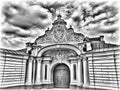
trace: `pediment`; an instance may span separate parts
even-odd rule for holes
[[[85,38],[83,34],[79,33],[75,33],[72,27],[68,28],[66,26],[66,22],[62,19],[59,17],[58,19],[54,21],[53,26],[49,31],[49,29],[47,30],[46,31],[44,35],[43,36],[39,36],[35,41],[35,42],[37,45],[42,44],[67,44],[71,42],[74,43],[75,42],[82,43],[84,39]]]
[[[60,30],[57,28],[56,29],[54,28],[48,31],[46,31],[46,32],[43,36],[39,36],[36,40],[35,43],[39,45],[40,44],[44,44],[46,43],[51,44],[49,43],[53,44],[58,43],[62,43],[77,42],[82,43],[84,39],[84,35],[80,33],[75,33],[73,30],[73,29],[68,28],[70,29],[65,28]]]

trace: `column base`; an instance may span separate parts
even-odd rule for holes
[[[46,88],[49,89],[54,88],[53,82],[42,82],[41,84],[42,88]]]
[[[42,84],[42,88],[52,89],[53,87],[53,85],[51,84]]]
[[[77,89],[78,86],[76,85],[70,85],[70,90],[73,90]]]
[[[41,82],[36,82],[35,85],[41,85]]]
[[[83,87],[83,82],[77,84],[79,87]]]
[[[24,84],[29,86],[30,85],[34,85],[30,82],[28,82],[26,83]]]
[[[26,84],[25,87],[25,89],[32,89],[33,87],[33,85],[28,84],[30,85]]]
[[[25,89],[41,89],[43,87],[40,85],[25,85]]]
[[[42,85],[41,84],[37,85],[39,84],[35,85],[34,84],[33,89],[42,89]]]
[[[88,84],[84,84],[83,87],[85,88],[89,88],[90,85]]]
[[[73,82],[71,83],[70,84],[70,89],[73,90],[79,89],[78,90],[81,88],[80,84],[79,86],[77,82]]]

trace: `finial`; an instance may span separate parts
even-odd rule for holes
[[[62,17],[60,13],[60,9],[59,8],[59,12],[57,16],[59,20],[61,17]]]
[[[70,25],[70,29],[73,29],[72,26],[73,25]]]
[[[62,16],[59,14],[57,17],[60,19]]]

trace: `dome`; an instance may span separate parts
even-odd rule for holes
[[[53,25],[60,24],[66,24],[64,25],[68,24],[64,21],[65,20],[60,18],[63,16],[59,15],[56,17],[58,17],[57,20],[54,21],[54,23],[52,23]]]

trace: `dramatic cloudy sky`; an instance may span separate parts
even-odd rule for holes
[[[85,36],[94,37],[101,35],[105,35],[105,40],[107,43],[111,43],[118,44],[119,38],[119,20],[118,22],[119,3],[115,0],[109,0],[105,1],[97,0],[89,1],[91,0],[0,0],[2,2],[0,3],[1,9],[0,7],[1,12],[0,15],[1,17],[0,22],[1,20],[0,26],[1,36],[0,34],[1,42],[1,47],[4,48],[13,49],[17,49],[24,48],[26,42],[33,42],[36,38],[36,37],[44,34],[45,30],[49,27],[51,28],[51,23],[56,19],[56,15],[61,14],[64,19],[68,22],[67,26],[68,28],[71,24],[76,32],[79,33],[83,33]]]

